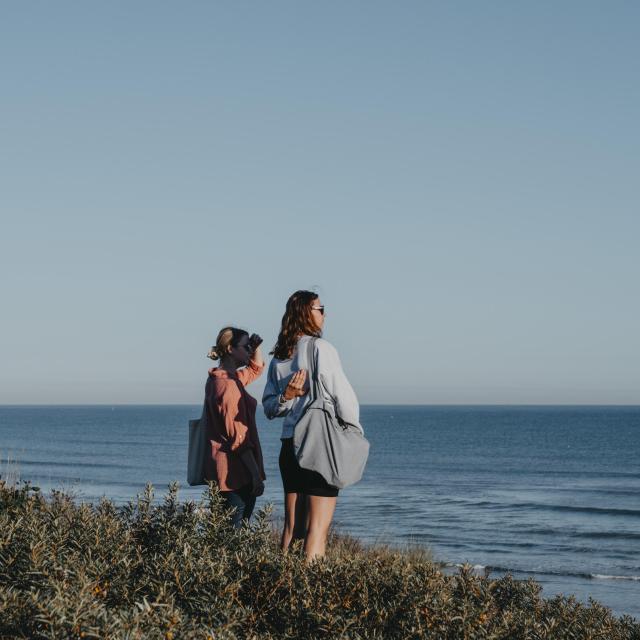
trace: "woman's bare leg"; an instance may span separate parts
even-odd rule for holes
[[[337,497],[312,496],[308,496],[309,522],[304,548],[307,562],[311,562],[313,559],[324,556],[325,552],[328,533],[335,509],[337,501]]]
[[[285,493],[285,520],[281,540],[281,550],[286,551],[293,540],[304,539],[306,534],[308,513],[307,510],[307,495],[299,493]]]

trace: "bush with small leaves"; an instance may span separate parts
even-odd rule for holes
[[[327,559],[306,565],[300,552],[281,553],[270,525],[268,510],[261,511],[250,526],[233,529],[219,492],[211,485],[200,502],[178,502],[178,487],[173,483],[163,501],[155,503],[151,486],[125,507],[117,507],[107,500],[85,505],[58,491],[46,497],[28,483],[9,486],[0,480],[0,638],[66,638],[143,639],[173,640],[195,638],[220,640],[294,638],[404,639],[413,638],[458,639],[640,640],[640,625],[629,617],[617,618],[598,603],[581,604],[570,598],[543,599],[538,583],[517,581],[509,576],[493,580],[475,575],[468,566],[451,576],[443,574],[426,553],[394,550],[383,546],[369,548],[350,537],[331,535]]]

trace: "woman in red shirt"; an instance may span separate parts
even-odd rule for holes
[[[232,526],[239,527],[243,519],[249,519],[255,506],[256,497],[263,494],[265,476],[261,449],[255,422],[256,401],[244,388],[260,376],[264,368],[259,336],[254,335],[250,338],[248,332],[232,327],[225,327],[220,332],[208,355],[213,360],[220,360],[220,366],[210,369],[205,389],[205,395],[211,454],[207,471],[207,478],[215,481],[232,513]]]

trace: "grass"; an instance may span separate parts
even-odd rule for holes
[[[6,453],[6,460],[0,459],[0,479],[4,479],[7,485],[11,486],[15,486],[19,483],[20,477],[20,468],[17,459],[13,458],[10,452]]]
[[[333,533],[327,558],[308,567],[297,553],[280,554],[265,510],[247,528],[232,530],[216,489],[210,486],[199,503],[179,503],[175,484],[161,503],[155,505],[151,487],[124,508],[105,500],[96,505],[79,503],[64,493],[55,491],[46,497],[27,483],[12,486],[0,479],[0,638],[218,639],[333,638],[369,639],[412,638],[473,639],[640,639],[640,626],[629,617],[617,618],[598,603],[581,604],[571,597],[541,598],[541,587],[533,581],[519,582],[508,576],[493,580],[475,575],[468,566],[455,575],[445,575],[424,553],[400,551],[381,546],[367,549],[354,539]]]

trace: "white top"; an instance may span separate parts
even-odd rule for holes
[[[310,336],[302,336],[298,341],[292,357],[286,360],[271,359],[262,401],[263,408],[267,418],[284,417],[281,439],[292,438],[295,426],[309,402],[309,394],[283,402],[281,397],[294,373],[302,368],[307,370],[305,389],[309,389],[310,377],[310,367],[307,356],[307,347]],[[334,402],[337,416],[346,423],[352,424],[362,429],[359,420],[359,406],[357,398],[344,372],[336,349],[326,340],[317,338],[315,348],[320,386],[325,397]]]

